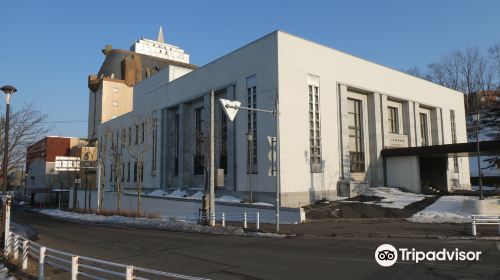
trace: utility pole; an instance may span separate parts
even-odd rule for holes
[[[214,152],[215,145],[214,140],[215,126],[215,122],[214,115],[215,117],[214,109],[215,111],[214,104],[214,92],[215,91],[211,90],[210,95],[210,142],[209,151],[210,169],[209,167],[210,173],[210,203],[209,212],[210,218],[209,218],[211,226],[215,226],[215,157],[214,159],[215,151]]]

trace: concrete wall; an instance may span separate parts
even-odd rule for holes
[[[189,216],[196,215],[201,207],[201,201],[196,199],[180,198],[154,197],[149,197],[144,194],[141,198],[142,212],[160,215],[165,218],[172,218],[183,219]],[[216,202],[216,213],[254,213],[259,212],[261,223],[275,223],[275,207],[271,206],[260,206],[236,203],[220,202]],[[302,208],[296,208],[280,207],[280,223],[287,224],[295,224],[305,221],[305,214]],[[122,208],[131,211],[136,211],[137,207],[137,198],[136,194],[124,194],[122,200]],[[116,192],[105,192],[104,196],[103,209],[116,210],[117,196]],[[85,191],[78,191],[77,207],[83,208],[85,199]],[[95,209],[97,201],[97,192],[92,191],[91,196],[91,207]],[[73,206],[73,195],[71,190],[69,206]]]

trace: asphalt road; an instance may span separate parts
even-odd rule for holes
[[[38,242],[48,247],[81,255],[128,264],[178,273],[215,279],[500,279],[500,241],[451,240],[402,238],[328,238],[300,237],[276,239],[210,235],[115,227],[101,225],[85,224],[63,221],[28,211],[13,211],[13,222],[33,228],[37,233]],[[388,243],[397,247],[415,248],[419,250],[439,250],[443,248],[482,251],[481,260],[477,262],[427,262],[417,264],[399,261],[391,267],[385,268],[378,265],[374,259],[375,248],[384,243]],[[50,279],[68,279],[68,274],[50,272]]]

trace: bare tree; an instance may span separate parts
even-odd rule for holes
[[[429,76],[431,81],[464,93],[466,96],[465,100],[467,108],[470,108],[476,104],[471,104],[468,95],[481,91],[490,90],[493,86],[493,70],[487,57],[483,55],[478,47],[470,47],[463,51],[458,50],[445,55],[441,58],[439,62],[429,64]]]
[[[497,88],[500,89],[500,43],[494,45],[488,49],[489,56],[492,61],[493,67],[494,68],[497,75],[496,80],[497,84]]]
[[[8,146],[9,160],[7,164],[7,173],[22,166],[25,162],[26,158],[27,147],[42,138],[49,130],[45,123],[47,116],[40,111],[33,103],[25,103],[19,108],[12,108],[10,119],[9,142]],[[6,125],[4,114],[0,112],[2,116],[0,119],[0,143],[4,143],[5,123]],[[3,149],[0,149],[0,158],[3,158]]]
[[[132,124],[134,124],[132,131],[133,133],[130,145],[126,145],[126,149],[130,157],[134,162],[134,180],[136,184],[137,200],[137,216],[139,216],[141,212],[141,197],[143,186],[145,159],[150,151],[152,154],[152,165],[156,164],[156,151],[155,146],[157,145],[158,119],[155,113],[150,114],[134,116]],[[152,168],[156,168],[153,165]]]

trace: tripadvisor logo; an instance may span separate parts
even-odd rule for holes
[[[392,266],[398,261],[418,263],[422,261],[479,261],[482,253],[481,251],[463,251],[456,248],[453,250],[449,250],[444,248],[438,251],[420,251],[413,248],[411,250],[407,248],[401,248],[397,249],[390,244],[382,244],[375,250],[375,259],[379,265],[386,267]]]

